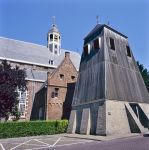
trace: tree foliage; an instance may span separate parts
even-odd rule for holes
[[[145,68],[144,68],[143,64],[140,64],[138,60],[137,63],[137,64],[139,68],[140,72],[141,73],[144,80],[144,82],[147,88],[148,87],[149,89],[149,71]]]
[[[18,95],[17,88],[22,91],[25,91],[26,89],[26,83],[27,83],[25,79],[26,75],[26,73],[24,69],[21,69],[17,66],[13,67],[5,60],[4,59],[0,65],[0,118],[7,118],[10,114],[15,115],[18,111],[18,104],[19,100],[18,99]]]

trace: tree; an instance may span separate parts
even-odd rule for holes
[[[26,90],[26,86],[27,82],[25,79],[26,78],[26,74],[25,69],[21,69],[17,66],[14,67],[14,68],[5,60],[4,59],[0,65],[0,119],[3,118],[8,118],[10,114],[15,116],[17,119],[19,115],[18,109],[18,105],[19,101],[18,98],[18,94],[17,89],[22,90],[20,91],[24,91]]]
[[[137,64],[139,68],[141,74],[144,80],[144,82],[147,88],[149,88],[149,71],[145,68],[144,68],[143,64],[140,64],[138,60],[137,63]]]

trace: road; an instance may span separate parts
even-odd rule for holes
[[[0,150],[149,150],[149,136],[147,137],[145,137],[142,135],[137,136],[133,137],[119,139],[104,141],[87,140],[85,139],[75,138],[65,137],[61,135],[57,135],[53,136],[47,136],[31,137],[21,138],[8,139],[4,139],[0,140]]]
[[[138,137],[129,138],[113,140],[109,141],[95,141],[84,143],[70,145],[64,146],[59,147],[59,146],[54,147],[50,150],[149,150],[149,137],[138,136]]]

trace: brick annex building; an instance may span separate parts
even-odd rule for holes
[[[32,107],[34,102],[35,104],[32,114],[32,119],[59,119],[65,116],[64,112],[63,103],[67,112],[70,112],[70,110],[67,110],[70,105],[73,93],[74,85],[76,81],[77,77],[77,71],[79,68],[80,61],[80,57],[79,53],[73,51],[69,51],[61,48],[61,36],[57,26],[53,24],[47,35],[47,46],[40,45],[27,42],[19,41],[17,40],[0,37],[0,62],[5,59],[9,61],[12,66],[18,66],[22,69],[25,68],[27,76],[26,81],[27,79],[27,89],[24,93],[19,90],[19,109],[21,113],[21,119],[29,120],[31,116]],[[67,94],[69,90],[70,94]],[[65,102],[65,98],[68,100]],[[67,117],[70,115],[68,114]]]

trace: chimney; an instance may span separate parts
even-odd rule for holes
[[[70,52],[65,52],[65,56],[66,58],[70,58]]]

